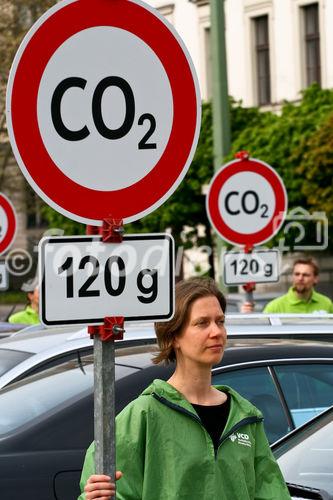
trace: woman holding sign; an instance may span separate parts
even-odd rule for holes
[[[288,491],[271,451],[263,429],[262,416],[259,410],[233,390],[227,386],[212,387],[211,382],[211,367],[221,361],[226,343],[226,332],[224,324],[226,303],[223,295],[212,279],[193,279],[176,284],[176,308],[174,318],[164,323],[156,323],[155,327],[160,351],[155,359],[155,363],[176,361],[176,370],[168,381],[156,380],[118,415],[116,422],[117,440],[117,467],[123,472],[117,472],[117,500],[188,500],[198,498],[205,500],[259,500],[291,499]],[[92,444],[87,452],[81,479],[81,499],[111,499],[115,491],[115,485],[108,476],[94,474],[94,449]]]

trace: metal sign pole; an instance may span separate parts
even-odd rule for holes
[[[105,343],[97,334],[94,339],[94,425],[95,447],[95,464],[96,474],[104,474],[109,475],[114,481],[115,477],[116,450],[115,443],[115,348],[113,339]]]
[[[94,336],[94,429],[95,451],[95,473],[109,475],[115,482],[116,462],[115,405],[115,338],[121,339],[124,332],[123,326],[124,322],[124,317],[105,317],[103,325],[88,327],[88,332]],[[87,234],[100,234],[104,243],[122,243],[123,226],[121,219],[105,218],[101,229],[91,226],[87,226]]]
[[[256,286],[254,282],[249,282],[245,284],[244,283],[243,288],[245,292],[245,301],[252,305],[253,309],[255,304],[254,305],[253,291],[255,290]],[[245,253],[252,253],[253,247],[252,245],[245,245],[244,249]]]

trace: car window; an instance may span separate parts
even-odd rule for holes
[[[330,422],[325,421],[319,426],[315,424],[309,428],[304,428],[300,433],[295,435],[275,451],[281,470],[286,481],[290,483],[296,484],[313,488],[323,489],[331,495],[333,495],[333,423],[331,414],[329,418]]]
[[[86,356],[80,364],[75,361],[68,362],[25,379],[4,389],[0,393],[1,406],[0,417],[0,437],[28,423],[64,403],[69,400],[74,403],[81,395],[92,390],[93,384],[93,363],[91,363],[92,356]],[[115,365],[115,378],[118,379],[133,373],[137,370],[132,367],[121,366]]]
[[[48,359],[30,369],[30,370],[26,371],[9,383],[13,383],[23,379],[34,374],[38,373],[50,368],[64,363],[71,360],[75,359],[79,359],[79,356],[83,357],[91,353],[93,348],[92,346],[85,349],[82,349],[58,355],[56,357]]]
[[[32,354],[28,352],[19,351],[8,349],[0,349],[0,376],[1,376],[21,362],[30,357]]]
[[[291,430],[288,424],[287,418],[279,398],[276,388],[267,368],[268,367],[256,367],[217,373],[213,373],[213,381],[214,385],[226,385],[230,386],[255,405],[263,413],[265,430],[269,441],[271,443],[288,433]]]
[[[296,427],[301,425],[333,404],[333,364],[303,364],[299,365],[286,365],[276,366],[275,370]]]

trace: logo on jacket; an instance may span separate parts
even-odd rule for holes
[[[235,442],[237,439],[237,443],[241,445],[251,447],[252,445],[252,444],[248,435],[246,434],[237,432],[230,435],[229,437],[232,442]]]

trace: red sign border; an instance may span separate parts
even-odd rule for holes
[[[287,210],[288,202],[287,193],[283,181],[276,171],[268,164],[260,160],[253,158],[242,160],[234,160],[226,164],[216,173],[211,182],[206,200],[206,208],[208,217],[212,225],[221,237],[228,242],[237,245],[257,245],[265,242],[272,238],[279,230],[284,220]],[[267,225],[258,232],[247,234],[238,232],[233,230],[223,221],[218,205],[218,200],[221,189],[227,180],[234,175],[245,171],[254,172],[264,177],[269,183],[274,191],[276,203],[275,209],[273,214]]]
[[[11,245],[14,239],[16,233],[17,223],[15,210],[13,205],[7,197],[2,193],[0,193],[0,205],[4,210],[6,214],[7,218],[7,231],[4,238],[0,243],[0,255],[4,253]]]
[[[201,107],[199,88],[192,63],[183,44],[176,33],[170,28],[159,14],[155,14],[152,9],[138,1],[116,0],[95,0],[93,10],[91,6],[91,0],[67,0],[53,7],[37,21],[25,38],[14,60],[7,99],[7,121],[14,152],[22,170],[28,181],[39,195],[54,208],[72,219],[91,224],[102,225],[102,219],[110,215],[116,218],[123,218],[125,222],[131,222],[149,213],[159,206],[172,194],[183,178],[189,166],[195,151],[200,129]],[[86,188],[73,181],[63,174],[50,157],[45,147],[39,131],[37,116],[37,101],[39,84],[45,67],[55,50],[67,39],[79,31],[100,25],[119,27],[135,34],[152,48],[161,61],[169,78],[173,96],[174,118],[169,141],[160,159],[152,171],[135,184],[121,190],[103,191]],[[25,117],[29,117],[28,124]]]

